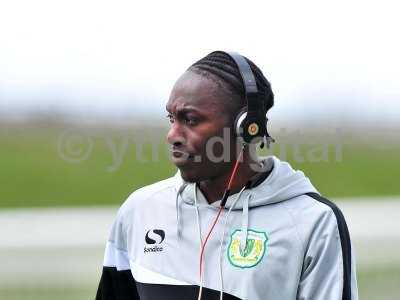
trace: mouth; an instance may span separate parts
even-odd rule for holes
[[[194,155],[188,152],[187,152],[180,150],[175,149],[171,149],[171,160],[177,167],[182,166],[192,161],[193,161]]]

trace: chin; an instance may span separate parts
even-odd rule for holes
[[[179,168],[181,176],[184,181],[193,183],[211,179],[215,177],[216,177],[215,171],[211,168],[211,171],[209,167],[196,167],[192,166],[188,168]]]
[[[180,170],[180,173],[183,180],[187,182],[198,182],[199,180],[199,176],[198,176],[192,172],[187,172],[183,170]]]
[[[212,177],[212,174],[204,174],[207,173],[201,166],[190,165],[192,166],[178,167],[178,168],[180,172],[181,176],[184,181],[193,183],[194,182],[198,182],[208,178]]]

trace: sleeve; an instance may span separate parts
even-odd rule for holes
[[[331,207],[331,211],[326,212],[318,221],[313,228],[306,248],[306,252],[303,263],[303,268],[299,284],[297,296],[297,300],[357,300],[358,298],[354,250],[352,249],[349,232],[343,215],[334,203],[325,203]]]
[[[114,223],[111,230],[110,236],[107,242],[105,252],[102,273],[96,296],[96,300],[138,300],[140,299],[137,292],[135,281],[131,273],[129,261],[129,257],[127,247],[126,229],[124,227],[120,217],[117,217],[117,219]]]

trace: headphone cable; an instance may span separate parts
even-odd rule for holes
[[[211,226],[201,247],[199,267],[200,283],[200,288],[198,296],[198,300],[201,300],[203,283],[203,265],[204,261],[203,260],[205,248],[208,241],[211,235],[212,231],[213,231],[224,208],[227,200],[230,194],[230,190],[232,186],[236,173],[237,173],[239,164],[242,160],[244,149],[246,144],[243,144],[242,148],[236,161],[228,182],[227,188],[225,189],[217,215],[214,220]]]

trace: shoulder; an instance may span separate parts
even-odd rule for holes
[[[132,192],[127,198],[121,206],[118,211],[117,217],[121,222],[127,221],[127,217],[132,215],[132,213],[140,207],[144,205],[141,204],[145,203],[148,204],[150,199],[153,198],[158,197],[158,194],[162,194],[165,192],[170,192],[175,190],[177,180],[175,176],[162,180],[149,185],[144,186]]]
[[[317,207],[321,210],[330,212],[330,215],[335,218],[339,226],[344,223],[345,223],[345,219],[343,214],[339,207],[333,202],[317,193],[307,193],[306,195],[312,199]]]
[[[303,222],[310,221],[316,221],[322,218],[328,218],[333,220],[337,220],[340,222],[344,220],[344,216],[340,209],[335,203],[315,192],[310,192],[299,196],[285,202],[285,207],[289,210],[291,214],[295,215],[296,219]]]
[[[285,207],[290,214],[292,218],[294,226],[296,227],[304,243],[307,244],[307,241],[313,236],[322,236],[325,234],[334,235],[341,239],[342,241],[347,243],[349,239],[349,234],[345,218],[339,207],[333,202],[317,193],[307,193],[285,202]]]
[[[344,215],[340,209],[335,203],[320,195],[316,193],[310,193],[306,195],[313,199],[317,202],[319,206],[324,207],[325,211],[327,208],[329,212],[329,219],[325,222],[321,222],[323,226],[321,226],[324,230],[326,226],[329,233],[329,228],[331,228],[330,233],[334,233],[339,241],[340,239],[340,244],[342,249],[344,260],[348,258],[345,257],[350,257],[351,247],[350,235],[346,221]]]
[[[113,243],[113,246],[120,250],[123,249],[125,252],[128,248],[128,236],[127,234],[132,225],[132,220],[140,214],[140,210],[137,208],[143,207],[142,203],[158,193],[170,189],[174,189],[175,187],[176,178],[171,177],[164,180],[145,186],[134,191],[129,196],[124,202],[119,209],[116,217],[113,222],[108,240],[109,242]]]

